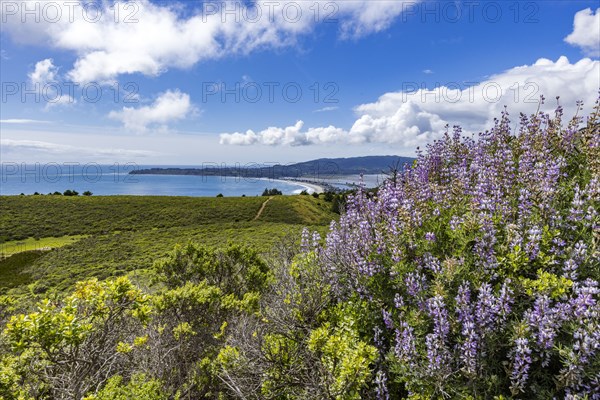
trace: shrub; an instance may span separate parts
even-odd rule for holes
[[[19,358],[4,358],[3,362],[10,362],[14,370],[21,371],[20,390],[32,394],[41,392],[52,398],[80,398],[98,385],[127,363],[127,356],[118,350],[119,343],[133,337],[140,324],[147,323],[151,311],[146,297],[125,278],[119,278],[112,281],[101,283],[95,280],[79,283],[75,292],[60,302],[46,299],[40,302],[35,312],[13,316],[5,327],[4,336],[12,354]]]
[[[152,379],[148,379],[144,374],[135,374],[127,384],[123,384],[123,379],[119,374],[110,378],[105,386],[98,393],[87,396],[82,400],[129,400],[133,399],[140,400],[168,400],[170,397],[164,392],[160,381]]]

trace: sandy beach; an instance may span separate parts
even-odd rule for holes
[[[311,183],[295,181],[285,181],[287,182],[299,185],[306,188],[309,193],[315,192],[319,194],[324,192],[324,188],[321,186]]]
[[[307,182],[294,180],[278,179],[270,179],[268,180],[274,181],[278,181],[287,183],[303,187],[304,188],[310,193],[316,192],[316,193],[320,194],[325,192],[324,188],[321,186],[313,183],[309,183]]]

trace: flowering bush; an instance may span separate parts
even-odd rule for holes
[[[576,116],[564,127],[560,105],[553,116],[539,112],[531,116],[520,115],[520,128],[514,133],[506,110],[490,131],[479,134],[477,139],[466,137],[458,126],[418,154],[418,160],[373,193],[361,191],[348,199],[347,209],[338,222],[334,222],[323,246],[304,240],[305,251],[315,252],[338,302],[361,300],[366,306],[363,319],[370,342],[380,350],[371,385],[379,398],[530,398],[549,399],[554,397],[600,399],[600,261],[598,245],[600,238],[600,108],[598,102],[582,130],[583,118]]]

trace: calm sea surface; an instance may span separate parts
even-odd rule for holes
[[[90,191],[95,195],[148,195],[213,197],[220,193],[226,196],[252,196],[261,195],[265,188],[277,188],[285,194],[296,194],[307,188],[297,184],[283,181],[266,179],[208,176],[129,175],[132,169],[148,168],[153,166],[109,165],[88,164],[84,165],[38,164],[25,165],[5,163],[1,167],[0,186],[0,195],[32,194],[36,192],[43,194],[52,193],[56,191],[63,192],[68,189],[75,190],[81,194],[85,191]]]

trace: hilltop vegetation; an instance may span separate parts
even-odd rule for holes
[[[261,207],[264,199],[257,197],[235,198],[213,198],[138,196],[75,197],[53,196],[6,196],[0,203],[0,224],[3,228],[0,234],[0,243],[32,237],[36,238],[56,236],[111,233],[117,231],[137,231],[157,228],[188,227],[225,222],[250,221]]]
[[[33,308],[24,310],[13,296],[0,296],[0,324],[5,325],[0,340],[0,395],[8,399],[290,399],[491,399],[600,399],[600,99],[582,130],[580,116],[564,124],[560,107],[552,117],[540,112],[530,116],[521,115],[517,132],[506,112],[476,140],[463,136],[458,126],[419,154],[417,162],[374,191],[359,190],[347,199],[345,212],[331,224],[326,236],[303,229],[299,249],[291,242],[266,255],[240,245],[212,247],[194,243],[176,247],[148,270],[148,285],[136,285],[127,277],[79,282],[70,294],[48,295]],[[275,197],[271,197],[260,218],[283,218],[302,227],[302,221],[325,221],[319,201],[311,196]]]

